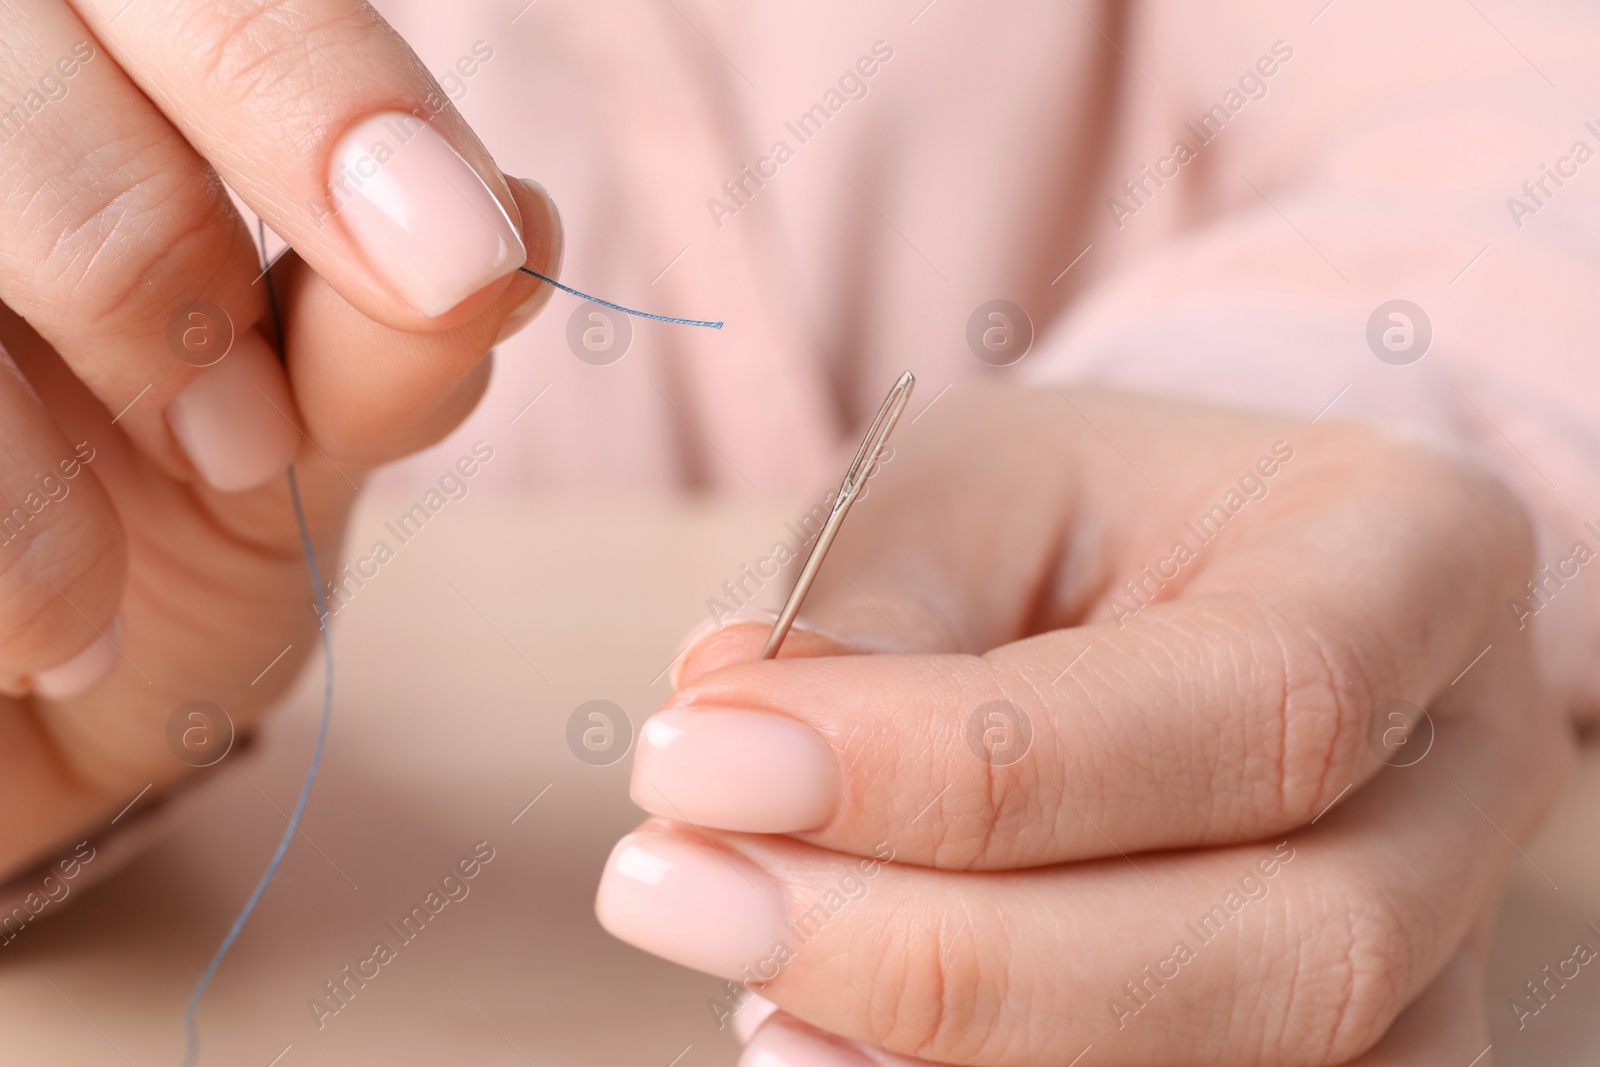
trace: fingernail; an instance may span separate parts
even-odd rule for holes
[[[525,185],[537,189],[547,209],[549,218],[550,248],[540,273],[552,278],[559,278],[564,252],[564,231],[558,207],[540,184],[526,179],[516,179]],[[524,303],[512,311],[503,322],[495,344],[503,343],[526,327],[546,306],[555,290],[554,286],[542,283]]]
[[[748,1044],[762,1026],[778,1009],[776,1004],[754,993],[749,993],[734,1011],[730,1025],[738,1041],[742,1044]]]
[[[672,708],[652,716],[642,727],[629,790],[635,803],[653,814],[725,830],[756,833],[788,833],[815,829],[825,824],[834,810],[841,782],[832,750],[814,730],[792,718],[776,713],[712,708]]]
[[[296,451],[299,434],[290,418],[293,407],[284,373],[271,347],[256,330],[240,334],[229,353],[169,402],[166,412],[168,425],[207,484],[223,492],[236,492],[255,488],[282,472]]]
[[[669,833],[642,831],[627,835],[617,844],[606,864],[597,895],[596,914],[602,926],[620,940],[681,965],[731,979],[740,977],[743,969],[771,955],[774,945],[784,937],[787,914],[781,889],[770,876],[741,856]]]
[[[479,175],[434,128],[406,112],[379,112],[354,125],[338,142],[330,159],[329,193],[334,209],[370,264],[410,305],[428,316],[440,316],[480,289],[514,270],[527,259],[525,247],[507,212]]]
[[[101,635],[96,637],[90,645],[59,666],[37,673],[33,679],[33,692],[49,700],[62,701],[82,696],[97,686],[111,675],[120,659],[125,630],[122,617],[119,613]]]
[[[681,686],[683,669],[691,654],[701,643],[730,626],[741,624],[757,624],[769,628],[776,622],[779,616],[776,611],[763,608],[745,607],[736,612],[707,619],[695,626],[681,641],[669,668],[668,679],[670,686],[675,690]],[[825,638],[842,648],[851,648],[854,643],[842,636],[819,628],[803,618],[795,618],[789,632],[814,634]]]
[[[782,1021],[778,1021],[761,1029],[747,1046],[739,1061],[739,1067],[872,1067],[872,1062],[849,1044]]]
[[[668,680],[674,691],[680,687],[683,667],[692,651],[712,635],[731,625],[754,622],[770,625],[778,618],[777,613],[766,609],[747,607],[728,615],[719,615],[703,620],[688,632],[678,645],[669,669]]]

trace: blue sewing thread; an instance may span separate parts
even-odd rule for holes
[[[519,270],[572,295],[629,315],[680,325],[702,327],[720,330],[726,324],[722,321],[697,320],[658,315],[628,308],[580,291],[522,265]]]
[[[320,768],[330,724],[334,687],[334,667],[327,601],[298,486],[294,463],[289,463],[286,473],[295,521],[312,584],[314,599],[321,625],[321,640],[325,663],[325,680],[320,724],[310,763],[287,827],[265,871],[199,979],[191,995],[184,1016],[186,1043],[184,1067],[195,1067],[199,1053],[197,1013],[202,998],[226,956],[276,874],[298,828]],[[667,317],[630,309],[576,290],[525,266],[518,269],[575,296],[633,316],[682,325],[721,329],[724,322]],[[283,328],[266,249],[264,221],[257,220],[267,295],[282,360]]]
[[[308,769],[286,830],[262,876],[199,979],[190,997],[184,1016],[186,1043],[184,1067],[196,1067],[199,1051],[197,1013],[201,999],[233,944],[276,874],[298,828],[318,773],[330,725],[334,686],[334,666],[328,608],[320,572],[299,491],[295,467],[292,461],[287,467],[288,488],[300,542],[307,563],[314,599],[321,625],[321,639],[325,662],[325,681],[319,729]],[[269,306],[276,329],[281,359],[283,331],[270,268],[266,261],[265,223],[258,223]]]
[[[289,491],[302,548],[307,561],[319,616],[322,620],[321,637],[325,663],[325,680],[320,724],[309,767],[285,832],[262,876],[198,981],[187,1005],[184,1020],[186,1035],[185,1067],[195,1067],[198,1058],[199,1040],[196,1016],[201,999],[224,959],[276,873],[298,828],[318,772],[329,729],[334,687],[334,670],[327,602],[298,487],[295,469],[292,463],[287,468]]]

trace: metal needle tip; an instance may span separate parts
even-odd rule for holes
[[[871,476],[886,443],[906,406],[915,384],[915,376],[908,370],[902,374],[889,392],[869,428],[834,497],[830,513],[784,605],[759,657],[763,660],[774,658],[786,637],[850,509]]]

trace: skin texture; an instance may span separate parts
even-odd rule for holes
[[[85,3],[0,3],[0,99],[18,100],[68,54],[80,59],[65,88],[0,147],[0,334],[9,357],[0,362],[0,500],[9,508],[85,441],[95,459],[0,552],[0,709],[0,878],[23,867],[61,841],[98,828],[149,782],[157,795],[191,772],[166,748],[166,723],[174,708],[194,698],[218,702],[243,734],[292,680],[317,631],[282,472],[250,491],[222,493],[203,482],[162,415],[172,399],[206,372],[175,357],[166,337],[173,312],[196,298],[219,304],[238,332],[273,333],[255,246],[221,179],[297,248],[275,267],[288,365],[262,364],[283,382],[281,417],[294,423],[295,460],[314,537],[330,560],[361,478],[372,468],[441,438],[471,409],[488,382],[488,349],[508,323],[525,322],[548,299],[548,287],[521,273],[499,279],[433,319],[408,308],[382,281],[337,222],[316,217],[330,147],[352,122],[377,110],[427,108],[444,97],[414,55],[365,5],[351,0],[188,0],[152,6]],[[536,185],[505,177],[451,107],[430,122],[474,168],[520,231],[533,268],[552,274],[559,267],[560,227],[552,204]],[[32,676],[71,660],[121,613],[127,637],[111,677],[80,698],[50,702],[33,693]],[[288,644],[294,650],[255,686],[250,682]]]
[[[881,1063],[1063,1064],[1091,1043],[1096,1064],[1468,1063],[1487,1043],[1481,985],[1487,926],[1515,849],[1558,794],[1574,758],[1574,734],[1563,704],[1542,679],[1530,641],[1506,606],[1531,571],[1530,525],[1508,489],[1444,447],[1354,425],[1313,425],[1085,389],[955,389],[895,439],[896,453],[842,535],[804,612],[820,633],[798,633],[775,662],[752,663],[765,627],[739,624],[705,636],[686,655],[670,709],[737,708],[793,716],[834,749],[842,785],[827,821],[789,836],[722,833],[711,818],[690,829],[662,809],[647,827],[745,857],[776,880],[796,917],[884,841],[896,856],[758,991],[783,1010],[763,1027],[814,1027],[870,1050]],[[1031,722],[1032,746],[1016,762],[994,764],[968,744],[968,717],[993,700],[1007,700]],[[1215,502],[1233,502],[1226,524],[1140,606],[1122,585],[1158,563]],[[1202,944],[1186,928],[1270,856],[1286,859],[1219,935]],[[1392,736],[1380,706],[1396,699],[1427,708],[1434,740],[1419,761]],[[1141,1007],[1124,990],[1184,939],[1196,954]],[[1264,456],[1275,470],[1228,498]]]
[[[859,904],[842,913],[763,990],[793,1019],[894,1054],[969,1065],[1047,1062],[1092,1041],[1098,1062],[1311,1063],[1357,1059],[1399,1021],[1368,1062],[1468,1062],[1480,1044],[1482,928],[1514,850],[1482,822],[1520,839],[1559,790],[1572,750],[1567,724],[1503,606],[1529,571],[1528,530],[1514,499],[1488,478],[1437,450],[1339,426],[1312,429],[1131,398],[1048,390],[953,393],[896,441],[901,454],[847,531],[810,605],[813,621],[843,640],[808,636],[780,663],[747,666],[761,635],[736,628],[691,652],[675,706],[748,706],[808,722],[837,753],[842,793],[826,824],[786,838],[708,833],[776,878],[797,907],[835,882],[839,865],[889,839],[898,853]],[[188,772],[165,747],[170,711],[196,697],[220,702],[246,732],[287,683],[315,633],[282,477],[245,493],[218,493],[200,480],[162,414],[202,372],[170,354],[165,330],[175,308],[201,298],[221,306],[238,329],[270,330],[254,247],[222,181],[299,250],[274,272],[283,293],[286,412],[304,434],[296,456],[317,541],[330,553],[364,471],[441,437],[471,408],[487,382],[489,345],[549,294],[527,276],[504,277],[435,319],[404,305],[317,203],[330,147],[358,119],[381,110],[422,108],[439,87],[369,8],[348,0],[184,0],[160,4],[0,3],[0,99],[19,100],[84,41],[94,55],[0,152],[0,338],[11,355],[0,375],[0,500],[13,501],[87,440],[97,458],[0,556],[1,875],[103,821],[148,782],[169,789]],[[1296,851],[1270,890],[1122,1029],[1104,1003],[1281,840]],[[1150,605],[1123,626],[1106,601],[1281,438],[1296,457]],[[555,271],[560,229],[541,191],[505,177],[450,107],[432,119],[518,226],[536,270]],[[1365,738],[1372,710],[1389,698],[1426,704],[1439,735],[1421,764],[1382,771]],[[51,702],[32,695],[31,678],[78,654],[121,613],[127,637],[113,675],[84,697]],[[1028,757],[998,769],[965,746],[969,711],[996,698],[1020,706],[1036,729]],[[295,649],[258,687],[249,682],[287,644]],[[1451,682],[1492,641],[1494,654]]]

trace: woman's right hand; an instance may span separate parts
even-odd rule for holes
[[[246,732],[313,648],[317,624],[287,493],[285,465],[295,461],[314,537],[331,554],[364,472],[443,437],[472,408],[488,381],[490,345],[536,313],[550,288],[515,269],[557,270],[561,230],[552,204],[536,185],[505,178],[410,48],[360,0],[32,0],[0,8],[0,338],[10,355],[0,376],[0,786],[0,879],[64,841],[94,832],[148,784],[158,793],[190,771],[167,745],[168,718],[187,700],[214,701]],[[279,364],[257,250],[228,187],[296,250],[273,269],[288,363]]]

